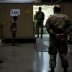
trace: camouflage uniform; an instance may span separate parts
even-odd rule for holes
[[[68,17],[69,16],[67,16],[63,14],[53,14],[55,15],[51,15],[47,20],[46,24],[46,28],[48,32],[50,35],[50,40],[49,38],[50,43],[49,41],[50,45],[49,49],[50,59],[50,67],[56,67],[56,56],[58,50],[61,60],[62,66],[63,67],[68,67],[68,65],[69,67],[68,62],[66,57],[68,49],[66,42],[67,35],[68,35],[71,29],[72,28],[71,23]],[[63,34],[63,37],[59,39],[59,37],[61,37],[60,35],[57,39],[56,34]]]
[[[14,24],[13,22],[11,26],[12,38],[12,43],[14,46],[15,42],[16,34],[17,29],[17,25],[14,21]]]
[[[37,19],[36,30],[39,38],[39,29],[41,26],[41,36],[42,38],[43,30],[43,23],[44,17],[44,13],[40,11],[39,10],[36,14],[36,21]]]

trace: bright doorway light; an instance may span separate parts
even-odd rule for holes
[[[34,16],[38,10],[39,7],[43,7],[42,8],[43,13],[44,11],[45,17],[43,25],[45,26],[46,22],[46,20],[47,20],[49,16],[54,14],[54,9],[53,11],[54,5],[33,5],[33,22],[34,20]]]

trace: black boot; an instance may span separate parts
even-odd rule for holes
[[[54,68],[53,66],[49,72],[54,72]]]
[[[67,67],[64,67],[64,72],[68,72]]]
[[[51,70],[51,72],[54,72],[54,67],[52,67]]]

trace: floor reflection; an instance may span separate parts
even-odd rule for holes
[[[35,69],[34,72],[48,72],[50,70],[49,66],[49,62],[50,56],[48,52],[49,42],[49,35],[44,35],[43,38],[37,38],[36,41],[36,48],[37,46],[36,50],[37,49],[35,53],[34,64]],[[63,72],[63,70],[61,66],[61,62],[60,58],[59,53],[57,53],[56,60],[56,65],[55,72]]]
[[[35,53],[34,66],[34,70],[35,68],[34,72],[47,72],[49,69],[49,57],[48,52],[37,52]]]
[[[19,44],[15,46],[13,46],[10,44],[4,44],[2,48],[0,46],[0,61],[1,59],[4,61],[1,66],[1,63],[0,65],[0,69],[1,67],[0,72],[48,72],[50,70],[49,65],[49,61],[50,57],[48,51],[49,44],[48,37],[48,36],[45,37],[41,38],[37,38],[36,45],[36,47],[33,43],[31,44]],[[72,54],[71,56],[72,51],[71,46],[72,48],[72,44],[68,45],[69,50],[68,54],[69,66],[69,71],[67,72],[72,72]],[[57,62],[55,70],[55,72],[63,72],[63,70],[61,66],[61,63],[60,58],[58,53],[57,52],[57,57],[56,62]]]
[[[44,34],[43,37],[44,38],[36,38],[36,48],[37,50],[35,51],[40,52],[48,52],[49,42],[49,35],[48,34]]]
[[[50,70],[49,63],[50,56],[49,56],[48,52],[36,52],[35,55],[33,66],[34,68],[33,67],[34,71],[35,72],[48,72]],[[58,53],[57,55],[57,59],[56,60],[57,64],[56,65],[55,72],[62,72],[61,63],[60,58]]]

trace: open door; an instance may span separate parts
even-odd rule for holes
[[[42,9],[42,12],[44,12],[45,18],[44,17],[43,28],[43,37],[47,35],[48,34],[45,27],[44,27],[46,23],[46,19],[47,20],[49,16],[54,14],[54,9],[53,11],[54,5],[33,5],[33,20],[34,32],[34,37],[37,37],[37,33],[36,29],[37,31],[36,26],[36,19],[35,21],[34,17],[37,12],[39,7],[43,8]],[[40,33],[40,27],[39,29],[39,35]]]

